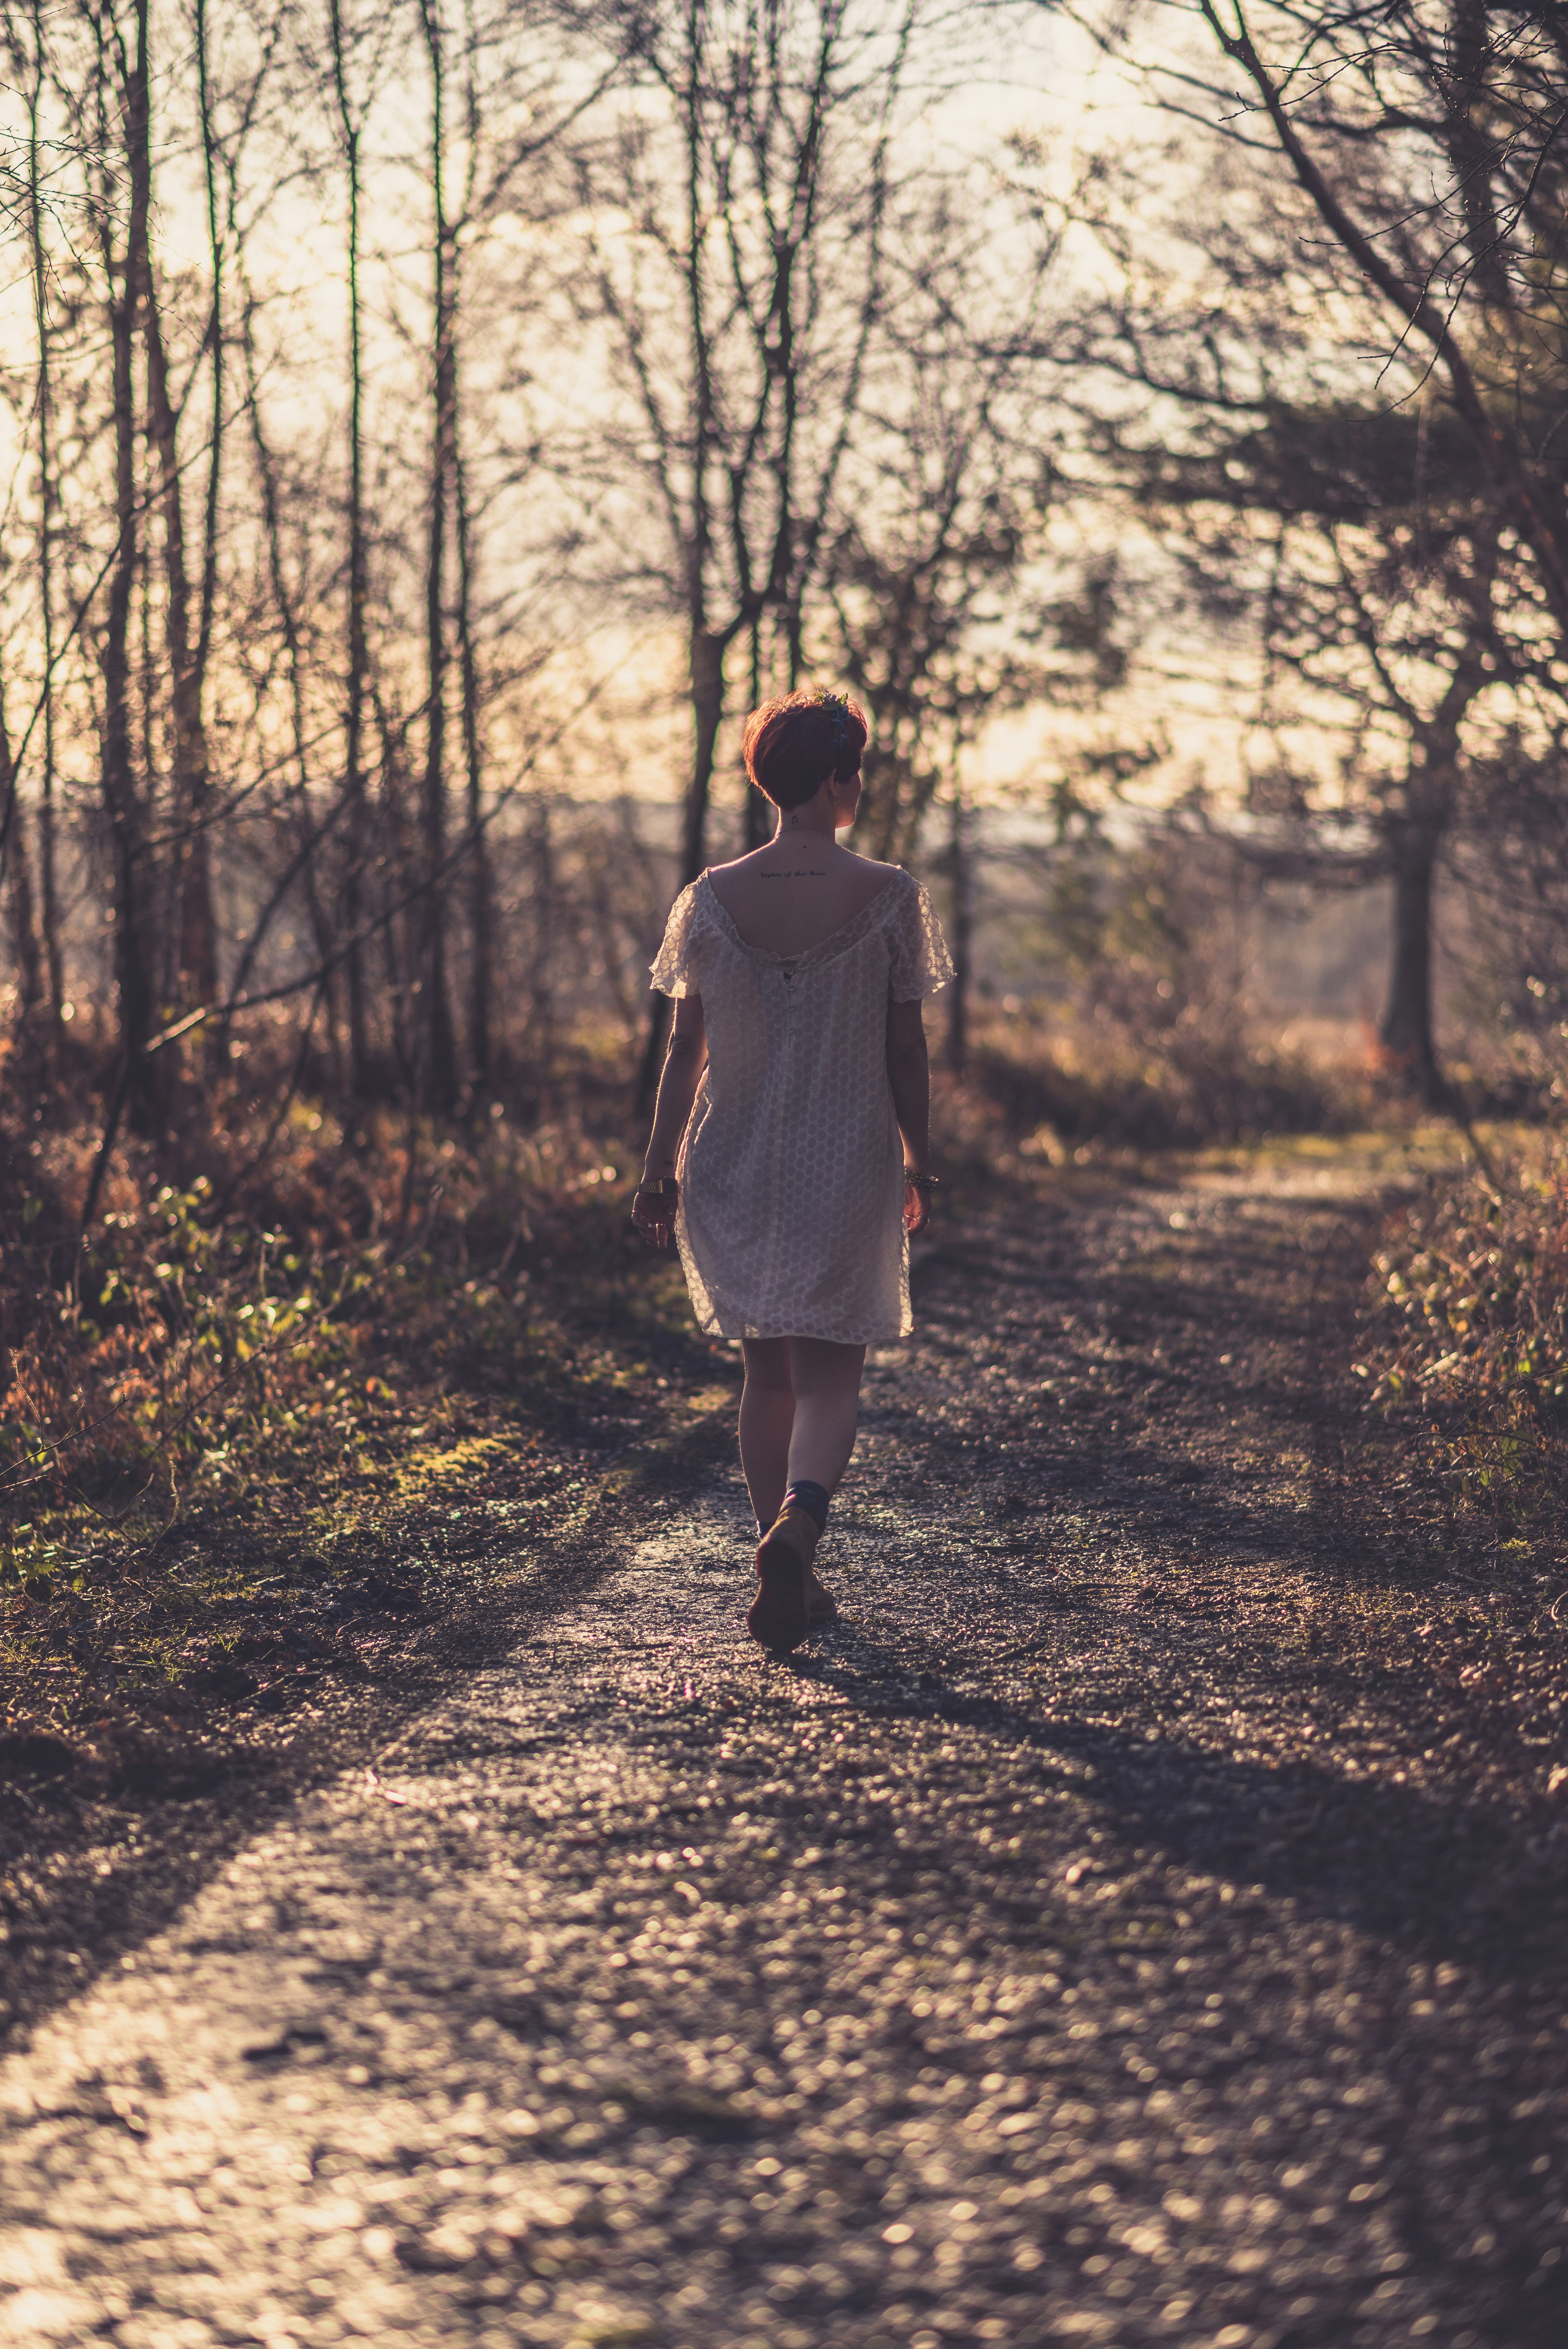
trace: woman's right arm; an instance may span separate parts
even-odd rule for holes
[[[906,1173],[925,1174],[930,1172],[929,1123],[930,1093],[929,1063],[921,1000],[899,1001],[890,999],[887,1016],[887,1065],[895,1113],[903,1143]],[[912,1237],[923,1229],[929,1217],[924,1193],[912,1189],[906,1192],[905,1225]]]
[[[675,1021],[662,1071],[644,1171],[644,1183],[674,1176],[680,1147],[707,1061],[706,1030],[701,996],[692,992],[676,999]],[[633,1221],[654,1246],[667,1247],[675,1215],[674,1194],[645,1194],[640,1186],[633,1206]]]

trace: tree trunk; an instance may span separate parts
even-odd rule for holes
[[[747,853],[765,843],[770,833],[771,807],[765,795],[753,785],[748,777],[744,784],[743,827],[743,845]],[[759,616],[753,617],[750,626],[750,674],[749,695],[751,712],[760,707],[763,698],[762,683],[762,623]]]
[[[214,1002],[219,991],[217,932],[212,887],[209,801],[211,777],[203,705],[215,611],[222,479],[225,419],[224,245],[218,217],[216,158],[208,50],[208,0],[194,0],[194,26],[200,126],[204,173],[211,289],[208,339],[211,377],[210,440],[203,511],[200,595],[194,649],[188,653],[182,702],[177,705],[177,734],[183,727],[191,740],[186,777],[191,837],[187,844],[181,909],[182,970],[187,986],[199,1002]]]
[[[724,635],[696,627],[691,641],[690,696],[694,719],[694,762],[684,812],[681,856],[681,887],[690,885],[704,869],[706,828],[717,740],[724,714],[724,658],[727,639]],[[668,999],[655,992],[635,1091],[634,1112],[646,1115],[656,1093],[669,1016]]]
[[[459,582],[458,621],[463,746],[466,770],[470,947],[469,1051],[470,1092],[476,1109],[490,1084],[494,937],[492,876],[483,802],[483,775],[480,732],[479,684],[471,621],[472,555],[466,472],[460,447],[456,451],[455,484]]]
[[[542,795],[535,801],[530,843],[532,951],[529,981],[531,1026],[542,1087],[547,1086],[553,1072],[555,994],[553,963],[556,943],[555,916],[557,887],[551,802]]]
[[[18,802],[14,812],[5,854],[8,872],[12,943],[18,979],[18,1009],[30,1029],[43,997],[43,965],[37,926],[30,847],[24,810]]]
[[[1388,998],[1378,1037],[1400,1083],[1429,1107],[1443,1107],[1448,1096],[1435,1047],[1432,1004],[1432,904],[1439,835],[1431,827],[1416,825],[1396,838],[1392,950]]]
[[[706,828],[718,735],[724,714],[724,659],[727,637],[699,627],[693,632],[690,665],[690,694],[694,722],[694,764],[686,799],[683,833],[681,884],[683,887],[698,877],[705,865]]]
[[[191,640],[191,592],[178,447],[178,419],[171,395],[166,350],[150,255],[144,235],[139,254],[139,307],[147,359],[149,438],[154,453],[163,529],[166,595],[165,633],[172,721],[172,758],[180,879],[178,903],[179,970],[185,988],[198,1004],[213,1000],[217,993],[216,939],[206,813],[210,778],[202,708],[202,678]],[[151,203],[150,104],[145,101],[127,117],[128,172],[133,203],[146,219]],[[140,83],[146,91],[148,0],[137,0]]]
[[[38,935],[31,855],[24,809],[20,801],[3,696],[0,692],[0,861],[9,883],[12,942],[17,973],[19,1009],[30,1026],[43,996],[42,957]]]
[[[348,190],[347,290],[348,294],[349,431],[348,595],[345,717],[345,790],[346,797],[346,861],[342,911],[347,947],[346,964],[351,1090],[356,1099],[366,1098],[371,1085],[363,950],[357,940],[363,916],[363,875],[368,850],[363,745],[367,658],[366,618],[367,573],[364,503],[363,419],[364,399],[363,329],[360,286],[360,138],[348,93],[340,0],[331,0],[329,22],[335,91],[344,136]]]
[[[432,1107],[449,1112],[457,1098],[456,1050],[449,1002],[447,947],[445,730],[448,655],[445,603],[445,567],[456,419],[455,287],[451,233],[446,217],[443,183],[445,64],[437,0],[421,0],[421,12],[431,76],[432,257],[433,261],[432,438],[426,595],[428,676],[427,750],[421,803],[421,843],[427,877],[422,905],[422,1093]]]
[[[33,298],[38,353],[37,399],[40,492],[39,593],[44,671],[42,689],[42,766],[38,815],[38,839],[43,952],[48,1019],[48,1053],[52,1056],[58,1043],[64,981],[57,871],[55,789],[57,777],[55,640],[53,390],[48,295],[48,265],[44,233],[39,115],[45,72],[44,0],[33,0],[32,16],[35,75],[29,94],[28,221]]]
[[[697,69],[699,14],[693,8],[683,129],[686,149],[686,236],[682,264],[686,283],[692,369],[693,405],[690,421],[693,461],[690,523],[684,550],[689,652],[689,688],[694,723],[694,756],[683,824],[680,880],[684,888],[703,870],[706,823],[717,734],[723,713],[723,660],[728,638],[708,626],[708,564],[712,538],[707,478],[715,445],[715,398],[703,274],[703,249],[707,229],[703,113],[704,78]],[[634,1113],[647,1114],[656,1094],[669,1017],[669,999],[654,992],[635,1092]]]
[[[211,288],[208,341],[211,375],[211,431],[203,517],[201,582],[195,663],[199,695],[208,668],[215,611],[219,522],[225,411],[224,240],[219,222],[216,150],[208,50],[208,0],[194,0],[193,16]]]
[[[262,417],[253,333],[254,305],[247,288],[242,313],[240,340],[245,376],[246,405],[261,497],[261,513],[269,578],[288,661],[296,821],[304,893],[317,960],[325,966],[337,944],[320,885],[322,833],[314,824],[307,745],[304,663],[298,616],[284,563],[277,467]],[[344,1078],[340,1056],[339,971],[332,970],[325,980],[324,997],[329,1053],[340,1086]],[[244,982],[249,955],[243,950],[227,985],[236,993]],[[336,814],[341,823],[344,811],[341,803]]]
[[[955,774],[950,813],[949,864],[952,921],[951,947],[954,971],[948,995],[945,1057],[949,1070],[960,1076],[966,1067],[968,1008],[972,970],[973,883],[970,833],[970,812],[959,780]]]
[[[132,174],[125,251],[117,262],[112,243],[112,205],[107,195],[99,214],[100,243],[107,280],[115,451],[117,541],[99,654],[104,689],[101,788],[108,826],[112,869],[115,978],[122,1072],[120,1092],[132,1128],[147,1136],[158,1133],[159,1102],[144,1049],[151,1034],[155,1002],[144,816],[136,779],[132,747],[130,625],[139,557],[136,475],[137,421],[133,373],[134,326],[146,268],[148,191],[145,177]],[[147,0],[138,0],[138,47],[128,67],[122,90],[128,157],[146,151],[149,98],[146,37]],[[103,88],[108,88],[108,57],[99,55]]]

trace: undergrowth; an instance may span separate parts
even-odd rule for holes
[[[86,1229],[101,1109],[85,1061],[46,1094],[0,1071],[0,1711],[56,1722],[86,1717],[109,1699],[172,1704],[181,1690],[250,1704],[299,1678],[290,1640],[353,1665],[368,1635],[338,1640],[339,1602],[392,1556],[423,1557],[427,1607],[438,1607],[443,1533],[479,1493],[496,1524],[592,1481],[641,1414],[663,1410],[662,1391],[734,1376],[729,1350],[696,1333],[676,1265],[645,1254],[627,1220],[642,1133],[630,1114],[624,1054],[585,1050],[473,1119],[438,1124],[388,1106],[335,1110],[324,1071],[289,1099],[282,1037],[273,1063],[261,1035],[243,1063],[192,1078],[158,1143],[124,1139],[105,1170]],[[999,1019],[982,1024],[964,1078],[937,1070],[933,1121],[947,1216],[1009,1185],[1032,1191],[1066,1164],[1134,1161],[1142,1150],[1353,1122],[1358,1080],[1337,1081],[1182,1027],[1184,1061],[1150,1059],[1146,1046]],[[452,1551],[450,1594],[489,1568]]]
[[[633,1170],[624,1086],[586,1067],[523,1130],[505,1113],[444,1127],[369,1107],[341,1120],[323,1100],[298,1099],[279,1123],[265,1069],[246,1079],[262,1101],[254,1113],[225,1086],[155,1150],[134,1138],[115,1151],[88,1229],[79,1221],[97,1143],[89,1104],[55,1096],[47,1122],[21,1087],[0,1093],[0,1284],[5,1410],[0,1423],[0,1749],[22,1724],[61,1730],[135,1706],[177,1712],[190,1701],[264,1705],[315,1668],[359,1675],[380,1634],[360,1618],[420,1608],[428,1616],[492,1569],[452,1532],[477,1494],[528,1528],[546,1496],[576,1492],[677,1356],[683,1370],[711,1377],[707,1344],[686,1336],[678,1273],[645,1257],[626,1219]],[[387,1577],[387,1557],[403,1552],[424,1562]]]
[[[212,1173],[159,1182],[143,1154],[125,1153],[105,1187],[108,1208],[77,1234],[69,1152],[51,1152],[57,1179],[34,1168],[35,1188],[5,1201],[5,1415],[0,1433],[0,1516],[13,1537],[0,1556],[0,1583],[20,1572],[31,1521],[64,1508],[109,1527],[228,1485],[256,1462],[255,1446],[305,1438],[335,1466],[363,1448],[366,1426],[391,1395],[387,1358],[417,1359],[431,1376],[458,1350],[523,1351],[537,1375],[562,1346],[539,1290],[558,1253],[596,1256],[590,1240],[630,1161],[579,1123],[522,1138],[492,1122],[476,1137],[370,1123],[356,1150],[321,1111],[305,1109],[275,1147],[267,1174],[225,1202]],[[425,1162],[410,1183],[409,1149]]]
[[[1055,1165],[1258,1142],[1275,1136],[1362,1132],[1401,1113],[1399,1105],[1378,1101],[1374,1071],[1359,1065],[1333,1066],[1252,1026],[1207,1020],[1189,1006],[1173,1018],[1136,1026],[1102,1009],[1099,1016],[996,1018],[980,1023],[962,1083],[940,1083],[935,1127],[944,1148],[964,1144],[977,1119],[990,1125],[989,1143],[1027,1161]]]
[[[1558,1133],[1491,1174],[1478,1171],[1441,1187],[1395,1217],[1376,1257],[1371,1324],[1380,1341],[1358,1371],[1370,1381],[1373,1405],[1403,1416],[1435,1439],[1454,1504],[1486,1516],[1501,1529],[1536,1540],[1555,1538],[1568,1495],[1568,1139]]]

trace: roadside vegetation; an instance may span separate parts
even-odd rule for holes
[[[89,1232],[78,1226],[97,1137],[88,1118],[12,1122],[0,1212],[6,1389],[0,1469],[0,1736],[16,1750],[120,1723],[233,1736],[263,1714],[308,1713],[324,1687],[399,1669],[422,1628],[519,1571],[686,1395],[734,1383],[732,1354],[694,1331],[676,1267],[642,1250],[626,1217],[641,1139],[621,1066],[581,1045],[541,1116],[446,1123],[362,1110],[350,1125],[302,1087],[283,1119],[245,1110],[271,1091],[264,1066],[214,1092],[219,1113],[193,1116],[180,1166],[130,1140],[113,1150]],[[1364,1133],[1376,1109],[1373,1074],[1334,1070],[1181,1019],[1163,1041],[1086,1007],[1073,1025],[989,1011],[975,1026],[964,1071],[935,1071],[948,1217],[1014,1191],[1145,1179],[1193,1152],[1281,1150],[1299,1137]],[[1547,1349],[1491,1336],[1463,1352],[1513,1464],[1554,1406],[1540,1385]],[[1497,1209],[1471,1182],[1402,1214],[1386,1259],[1404,1307],[1435,1248],[1494,1245]],[[1543,1297],[1561,1272],[1562,1164],[1511,1195],[1507,1265],[1489,1289]],[[1407,1408],[1439,1344],[1462,1346],[1428,1279],[1419,1325],[1402,1320],[1373,1406]],[[1495,1510],[1500,1490],[1480,1418],[1455,1436],[1456,1500]],[[1545,1506],[1540,1474],[1510,1467],[1517,1507]],[[495,1505],[515,1506],[518,1540],[504,1558],[494,1548]],[[1558,1257],[1531,1247],[1531,1216],[1559,1216]],[[1440,1370],[1452,1407],[1457,1357]]]
[[[589,1491],[674,1397],[733,1372],[691,1334],[675,1271],[640,1259],[624,1216],[665,1030],[645,968],[673,891],[766,822],[737,757],[749,704],[817,675],[854,691],[872,717],[861,844],[932,881],[959,968],[931,1020],[952,1195],[1140,1173],[1165,1154],[1509,1117],[1534,1138],[1400,1209],[1383,1244],[1364,1384],[1461,1515],[1544,1541],[1562,1479],[1564,1007],[1568,1002],[1568,539],[1547,428],[1564,398],[1556,228],[1567,192],[1558,36],[1398,2],[1370,62],[1336,12],[1199,10],[1189,29],[1224,51],[1212,91],[1144,12],[1106,12],[1099,54],[1140,88],[1148,150],[1068,119],[1049,14],[861,0],[841,8],[382,5],[0,5],[13,338],[0,383],[9,472],[0,515],[0,1670],[8,1736],[147,1708],[286,1707],[381,1657],[481,1570],[451,1548],[464,1493]],[[1378,988],[1327,1048],[1264,986],[1265,944],[1338,893],[1377,908]],[[966,145],[1004,41],[1019,108],[1037,66],[1038,127]],[[994,720],[1026,746],[1001,781]]]
[[[1368,1381],[1370,1404],[1401,1423],[1412,1449],[1429,1455],[1449,1514],[1544,1558],[1557,1555],[1568,1490],[1568,1146],[1558,1133],[1541,1133],[1499,1161],[1439,1185],[1394,1216],[1375,1257],[1369,1358],[1357,1370]]]

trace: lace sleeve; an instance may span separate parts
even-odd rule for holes
[[[888,936],[893,953],[890,972],[890,993],[895,1001],[917,1000],[939,989],[954,977],[954,967],[935,910],[923,885],[912,880],[909,887],[901,893]]]
[[[696,918],[697,884],[691,884],[681,892],[672,907],[659,950],[650,968],[653,988],[676,999],[697,990],[691,967],[691,945]]]

